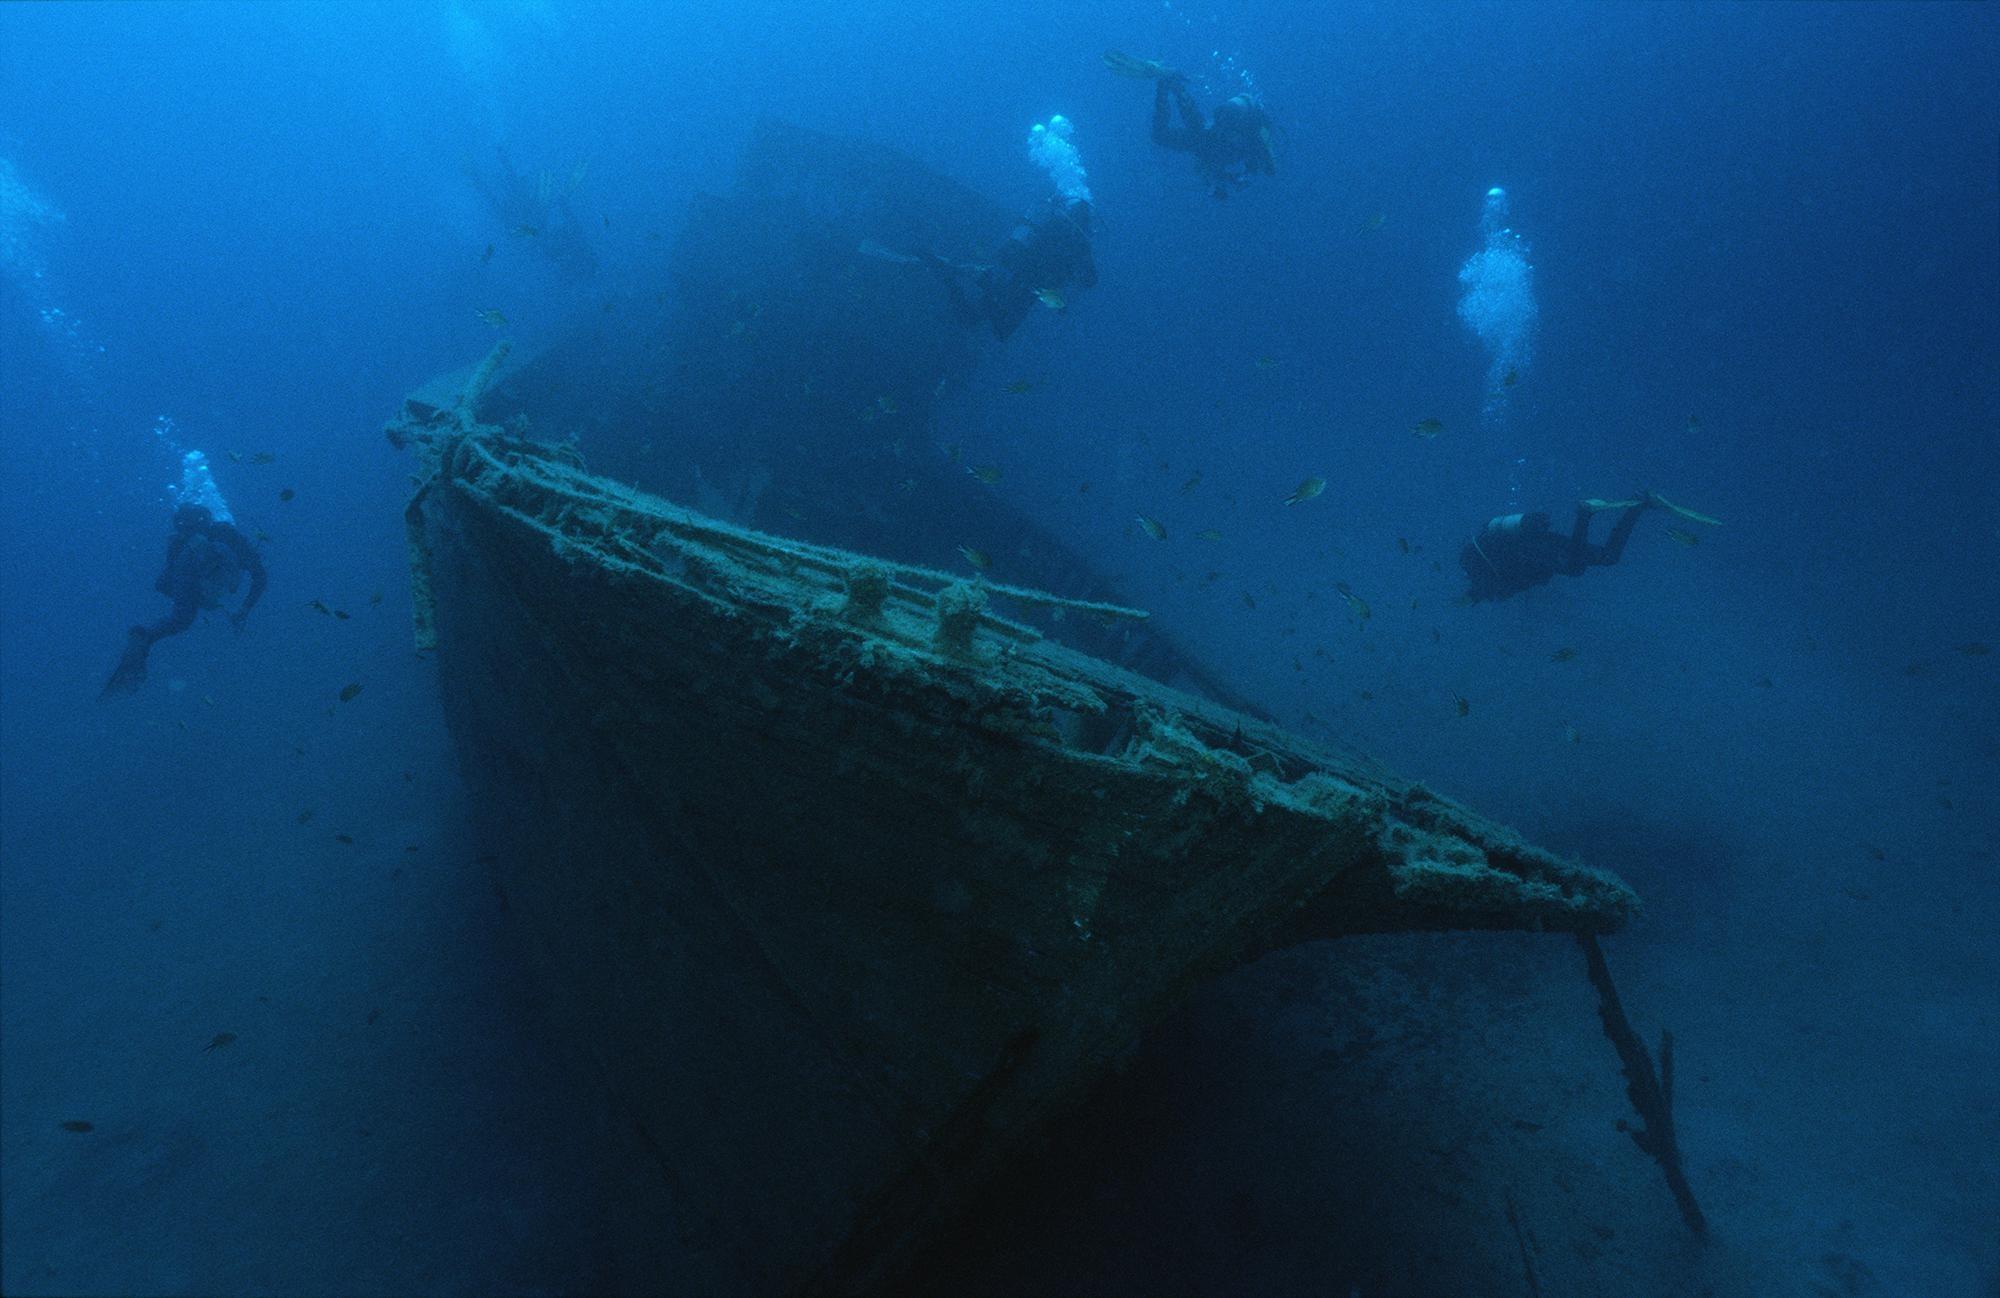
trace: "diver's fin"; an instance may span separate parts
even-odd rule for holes
[[[1721,520],[1706,515],[1673,503],[1657,493],[1648,493],[1647,497],[1650,502],[1666,508],[1688,520],[1712,526],[1721,526]]]
[[[135,693],[145,680],[151,640],[143,631],[135,628],[128,633],[127,644],[118,664],[104,686],[99,697],[103,699]]]
[[[921,260],[919,256],[898,252],[872,240],[863,239],[856,248],[859,254],[874,259],[900,264],[913,264]]]
[[[1633,508],[1646,502],[1641,498],[1628,499],[1611,501],[1595,498],[1590,498],[1579,502],[1583,507],[1593,512],[1601,512],[1609,510]]]
[[[1140,59],[1117,50],[1106,50],[1103,55],[1104,64],[1115,74],[1141,80],[1161,80],[1173,77],[1174,71],[1158,61]]]

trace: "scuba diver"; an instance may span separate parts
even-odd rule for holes
[[[1461,550],[1460,561],[1470,583],[1463,599],[1473,603],[1507,598],[1548,582],[1556,575],[1580,576],[1590,567],[1616,565],[1643,510],[1666,503],[1651,492],[1640,492],[1635,499],[1613,502],[1589,500],[1579,503],[1571,531],[1566,537],[1553,531],[1548,513],[1513,514],[1494,518]],[[1603,545],[1595,545],[1589,539],[1590,522],[1597,512],[1614,509],[1623,511]]]
[[[1162,147],[1191,154],[1216,200],[1226,199],[1231,188],[1240,188],[1253,173],[1275,174],[1270,117],[1256,97],[1248,93],[1236,94],[1217,107],[1212,118],[1206,117],[1190,91],[1186,76],[1156,61],[1138,59],[1117,51],[1107,51],[1103,58],[1114,73],[1155,82],[1151,131],[1154,142]],[[1172,121],[1178,112],[1179,126]]]
[[[943,282],[957,317],[969,326],[987,322],[997,340],[1006,341],[1039,302],[1059,310],[1066,305],[1066,289],[1093,286],[1098,281],[1091,246],[1091,202],[1057,193],[1038,212],[1024,216],[986,266],[962,267],[930,252],[918,254]],[[974,272],[970,290],[963,281],[967,271]]]
[[[154,587],[172,600],[172,609],[156,623],[130,627],[124,652],[100,697],[134,693],[145,680],[149,649],[159,640],[182,633],[192,625],[199,611],[220,607],[223,597],[235,591],[244,572],[249,573],[251,585],[240,607],[228,617],[238,629],[266,589],[266,571],[252,544],[227,516],[219,518],[207,505],[183,502],[175,511],[165,562]]]

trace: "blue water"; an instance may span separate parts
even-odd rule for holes
[[[1549,844],[1624,874],[1650,903],[1634,931],[1607,943],[1640,1031],[1678,1037],[1681,1138],[1715,1238],[1689,1245],[1653,1169],[1616,1129],[1624,1097],[1570,946],[1550,938],[1378,940],[1289,951],[1219,984],[1161,1030],[1087,1126],[1039,1252],[1018,1227],[974,1273],[1035,1291],[1527,1292],[1503,1194],[1522,1203],[1546,1293],[2000,1294],[2000,973],[1990,919],[2000,901],[2000,519],[2000,18],[1984,6],[1094,4],[1085,11],[882,0],[836,6],[248,5],[0,7],[0,723],[0,1286],[10,1293],[672,1293],[644,1157],[559,1048],[479,868],[429,665],[411,652],[401,513],[411,466],[379,433],[406,393],[493,344],[492,308],[525,353],[618,294],[651,292],[691,194],[724,188],[758,113],[887,144],[1015,209],[1048,192],[1027,128],[1064,113],[1096,206],[1098,284],[984,354],[990,387],[944,401],[935,439],[994,445],[1018,507],[1077,546],[1237,688],[1288,723],[1365,750]],[[208,457],[239,524],[259,534],[271,590],[237,635],[219,615],[160,645],[137,697],[97,701],[127,625],[151,619],[177,461],[154,430],[161,415]],[[1622,562],[1496,605],[1459,605],[1458,547],[1489,517],[1642,486],[1723,521],[1644,518]],[[1254,83],[1276,120],[1277,168],[1221,202],[1146,134],[1150,87],[1105,72],[1107,46],[1177,63],[1208,99]],[[480,198],[499,151],[564,185],[596,270],[573,274]],[[1460,311],[1492,186],[1531,274],[1495,278],[1501,324],[1534,321],[1505,366]],[[1279,503],[1309,475],[1327,489],[1294,509]]]

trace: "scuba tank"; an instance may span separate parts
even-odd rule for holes
[[[1514,537],[1526,532],[1546,531],[1550,525],[1547,513],[1536,512],[1532,513],[1517,513],[1495,517],[1489,520],[1483,530],[1483,535],[1490,540],[1505,537]]]

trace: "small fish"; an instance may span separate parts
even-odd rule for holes
[[[1445,430],[1442,421],[1435,418],[1425,418],[1412,425],[1411,432],[1415,435],[1425,439],[1433,439]]]
[[[1181,494],[1187,494],[1193,491],[1200,483],[1202,479],[1201,471],[1197,470],[1185,481],[1181,485],[1179,489]]]
[[[1878,862],[1886,860],[1886,850],[1881,846],[1871,843],[1864,844],[1870,859]]]
[[[1688,414],[1685,419],[1685,429],[1688,434],[1696,434],[1702,429],[1702,420],[1694,414]]]
[[[294,499],[296,493],[291,487],[283,487],[278,494],[278,499],[282,502],[288,502]]]
[[[1667,536],[1678,543],[1687,546],[1694,546],[1698,544],[1700,539],[1697,535],[1682,529],[1667,529]]]
[[[296,818],[296,823],[301,826],[308,824],[313,818],[315,813],[313,808],[308,808],[301,811]]]
[[[59,1124],[60,1129],[70,1132],[80,1134],[94,1131],[94,1124],[84,1120],[67,1120]]]
[[[338,620],[349,620],[351,615],[346,611],[338,608],[331,610],[331,615]]]
[[[307,606],[323,615],[331,615],[332,609],[319,598],[309,602]]]
[[[204,705],[212,707],[216,706],[216,702],[212,695],[206,694],[201,695],[201,701]]]
[[[892,415],[898,413],[899,405],[892,397],[885,394],[877,398],[874,404],[877,412],[883,415]]]
[[[1579,651],[1570,647],[1563,647],[1551,652],[1550,661],[1558,663],[1571,661],[1577,657]]]
[[[962,445],[958,443],[947,444],[945,449],[949,463],[956,464],[960,463],[962,459]]]
[[[231,450],[226,452],[228,458],[234,463],[239,463],[243,461],[244,457],[242,452]]]
[[[1974,641],[1955,646],[1956,652],[1969,657],[1981,657],[1990,655],[1993,647],[1987,643]]]
[[[490,243],[485,246],[484,250],[479,259],[482,265],[490,262],[495,253],[495,245]]]
[[[1222,534],[1218,529],[1208,528],[1195,533],[1196,539],[1208,542],[1220,542],[1223,538]]]
[[[1580,744],[1582,739],[1581,733],[1575,725],[1567,724],[1564,730],[1564,739],[1571,744]]]
[[[1456,714],[1461,717],[1469,716],[1470,706],[1469,700],[1462,696],[1454,693],[1452,697],[1454,702]]]
[[[217,1033],[202,1052],[205,1053],[228,1046],[237,1040],[236,1034],[228,1032]]]
[[[1257,605],[1254,596],[1247,592],[1244,592],[1241,597],[1243,603],[1249,610],[1256,611]]]
[[[1293,505],[1310,500],[1322,494],[1326,485],[1325,479],[1317,477],[1308,477],[1282,502],[1286,505]]]
[[[1274,358],[1267,355],[1258,358],[1255,364],[1258,370],[1266,372],[1274,371],[1280,363]]]
[[[1397,542],[1400,552],[1404,554],[1409,554],[1412,552],[1410,543],[1407,538],[1398,536]]]
[[[1371,233],[1382,228],[1386,220],[1386,213],[1378,212],[1363,221],[1359,227],[1358,233]]]
[[[339,701],[343,703],[351,701],[361,693],[363,688],[362,684],[358,682],[353,682],[346,685],[340,690],[338,695]]]
[[[1758,677],[1755,683],[1757,687],[1768,689],[1775,688],[1775,684],[1771,677],[1767,675]]]
[[[1518,382],[1518,370],[1510,367],[1501,377],[1500,381],[1503,388],[1510,388]]]
[[[371,593],[368,602],[371,606],[378,606],[384,601],[384,593],[380,588]]]
[[[1137,521],[1148,536],[1153,540],[1163,542],[1167,540],[1167,531],[1156,519],[1140,514],[1135,516]]]
[[[509,233],[519,237],[534,237],[540,233],[540,228],[529,224],[521,224],[513,228]]]
[[[1066,308],[1066,302],[1060,293],[1052,289],[1040,288],[1035,290],[1035,296],[1044,306],[1060,312]]]
[[[276,456],[272,453],[265,450],[251,454],[250,461],[253,465],[267,465],[275,462]]]
[[[1032,390],[1035,386],[1032,381],[1025,379],[1017,379],[1005,384],[1004,391],[1010,394],[1023,394]]]
[[[260,529],[255,531],[254,535],[256,540],[261,543],[269,543],[273,539],[269,533]]]
[[[356,841],[351,835],[344,833],[335,833],[334,840],[345,845],[353,845]]]
[[[1367,701],[1371,702],[1375,700],[1376,696],[1372,690],[1364,689],[1358,691],[1358,697],[1363,701]]]
[[[967,562],[977,570],[984,571],[990,567],[990,557],[983,551],[967,546],[962,545],[957,547],[959,553],[965,558]]]
[[[1003,471],[998,465],[990,465],[969,466],[967,471],[979,481],[988,485],[994,485],[1001,481],[1003,476]]]
[[[1364,622],[1371,618],[1371,610],[1367,602],[1353,592],[1345,582],[1336,584],[1336,589],[1357,619]]]
[[[372,1025],[379,1019],[381,1012],[379,1008],[371,1008],[366,1015],[366,1025]]]
[[[496,308],[477,309],[476,314],[482,321],[496,328],[505,327],[510,323],[507,317],[501,310]]]

